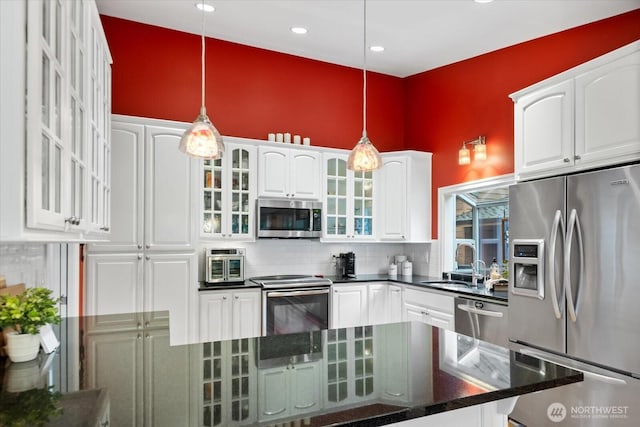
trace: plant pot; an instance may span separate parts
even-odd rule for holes
[[[16,332],[12,332],[6,335],[6,348],[7,354],[12,362],[21,362],[30,361],[36,358],[38,354],[40,346],[40,339],[38,334],[19,334]]]
[[[38,361],[35,359],[27,362],[15,363],[10,364],[6,371],[4,381],[5,390],[12,393],[21,392],[35,388],[41,388],[45,386],[45,377],[42,375]]]

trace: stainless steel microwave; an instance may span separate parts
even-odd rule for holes
[[[258,199],[257,204],[257,238],[317,238],[321,237],[322,211],[322,203],[317,201],[292,200],[284,199]]]

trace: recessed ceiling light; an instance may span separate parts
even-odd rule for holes
[[[307,33],[307,29],[303,27],[291,27],[290,31],[296,34],[305,34]]]
[[[373,52],[380,52],[384,51],[384,47],[382,46],[377,45],[373,45],[372,47],[371,45],[369,49]]]
[[[474,0],[476,3],[483,4],[490,3],[494,1],[492,0]]]
[[[215,7],[213,5],[205,3],[200,2],[195,4],[196,8],[205,12],[211,12],[215,11]]]

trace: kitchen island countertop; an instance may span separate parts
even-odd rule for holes
[[[110,325],[109,316],[64,319],[58,330],[61,346],[52,357],[41,357],[39,387],[44,381],[63,394],[102,388],[109,397],[109,417],[112,425],[136,425],[143,420],[153,420],[153,425],[179,426],[201,425],[240,426],[305,425],[360,426],[385,425],[435,414],[453,414],[460,408],[474,408],[533,392],[581,381],[584,376],[579,372],[462,335],[421,323],[409,322],[319,331],[308,333],[170,346],[168,328],[134,324],[130,328],[94,329],[96,325]],[[2,393],[8,393],[12,374],[22,374],[20,364],[7,364],[0,373],[4,377]]]

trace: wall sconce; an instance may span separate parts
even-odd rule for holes
[[[471,156],[470,151],[467,147],[467,145],[473,146],[474,156],[474,160],[486,160],[487,156],[485,138],[484,136],[479,136],[477,139],[470,141],[463,142],[462,147],[459,151],[459,156],[458,161],[459,165],[467,165],[471,163]]]

